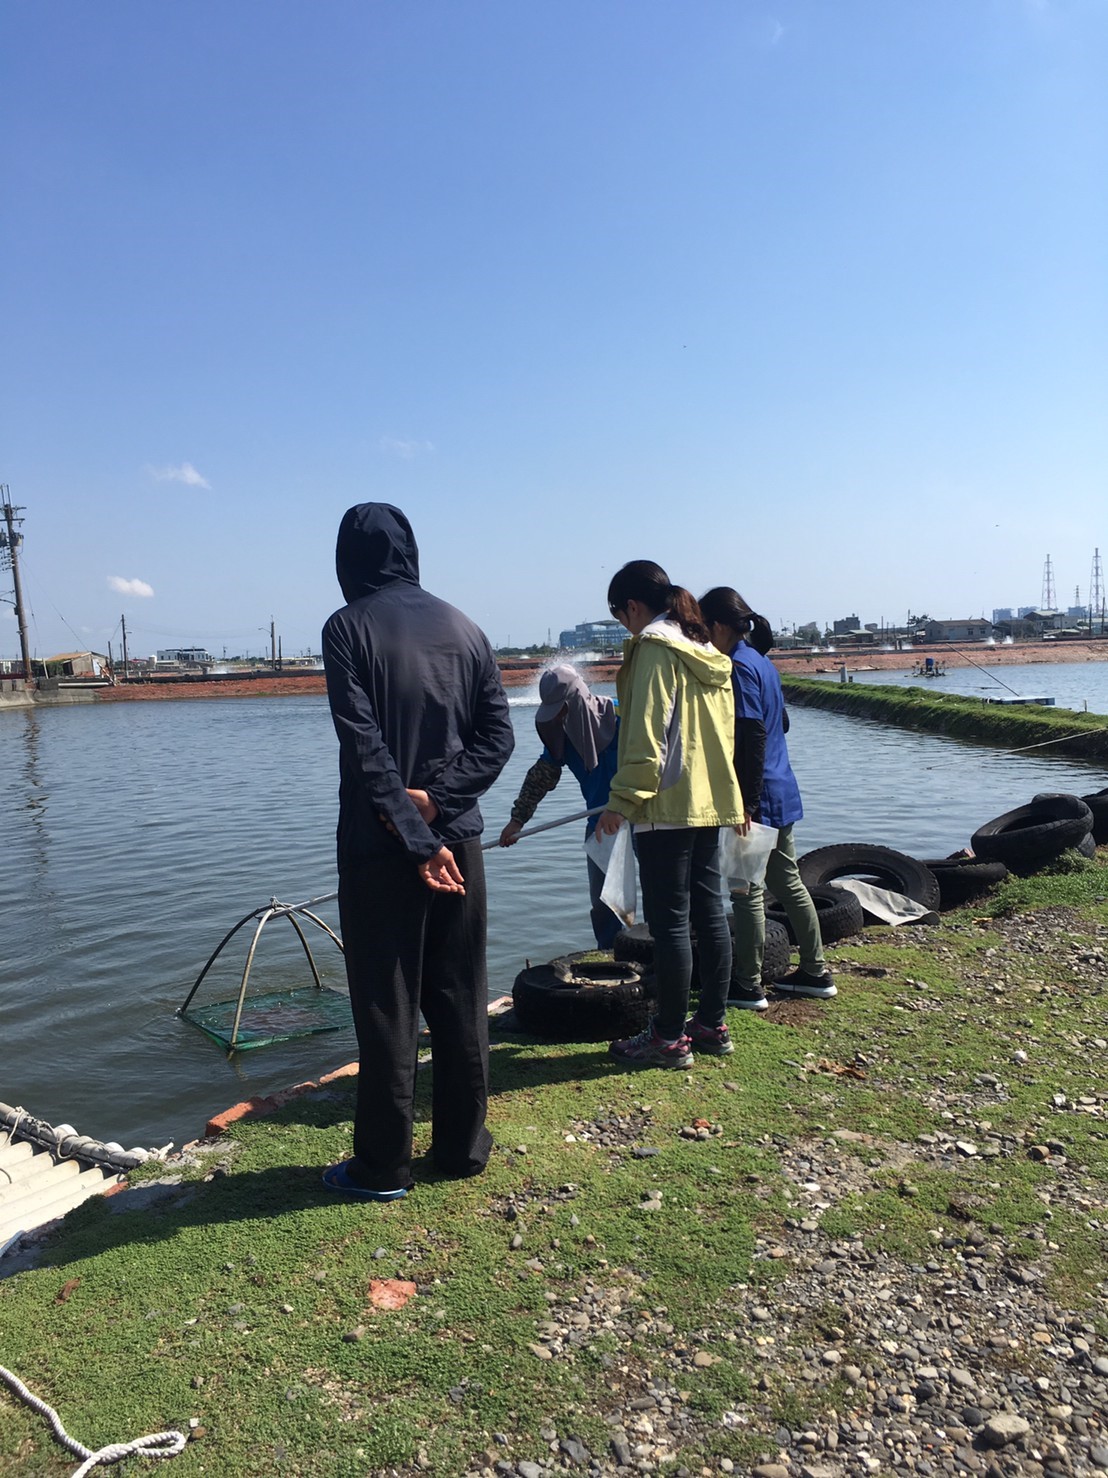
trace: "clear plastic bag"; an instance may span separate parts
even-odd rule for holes
[[[585,843],[586,853],[606,874],[600,900],[628,927],[635,923],[637,898],[637,878],[631,824],[625,821],[614,836],[600,837],[595,830]]]
[[[751,821],[747,835],[741,836],[731,827],[720,828],[720,870],[727,888],[732,892],[747,893],[752,885],[764,882],[768,860],[778,841],[778,829]]]

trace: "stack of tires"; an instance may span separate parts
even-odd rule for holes
[[[797,861],[800,878],[813,897],[813,901],[828,894],[852,900],[864,922],[881,922],[864,913],[858,899],[847,890],[833,886],[837,879],[855,878],[879,888],[904,895],[928,910],[939,909],[941,896],[939,882],[929,865],[893,849],[878,845],[847,843],[823,847],[806,854]]]
[[[837,879],[857,878],[911,898],[929,910],[956,908],[982,895],[1012,872],[1024,875],[1040,870],[1071,847],[1086,856],[1094,856],[1097,843],[1108,843],[1108,793],[1108,788],[1085,796],[1046,792],[984,824],[973,834],[969,850],[947,858],[922,861],[886,847],[863,844],[841,844],[817,849],[798,859],[799,873],[817,908],[823,942],[829,944],[860,932],[868,917],[854,893],[835,885]],[[647,1025],[657,1004],[653,978],[654,942],[645,923],[624,929],[616,937],[611,961],[592,952],[573,954],[521,971],[513,987],[514,1014],[523,1030],[558,1041],[601,1041],[632,1035]],[[763,983],[771,983],[787,973],[794,936],[784,910],[767,894]]]
[[[973,835],[970,846],[976,860],[1004,865],[1008,870],[1024,875],[1040,870],[1071,847],[1091,855],[1096,845],[1096,821],[1089,800],[1097,800],[1099,810],[1103,793],[1084,799],[1069,794],[1041,793],[1029,803],[1002,814],[981,826]]]

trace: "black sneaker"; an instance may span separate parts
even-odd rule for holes
[[[836,996],[837,992],[831,973],[826,971],[821,975],[812,975],[798,968],[783,979],[774,983],[774,989],[783,994],[823,999],[828,999]]]
[[[764,988],[760,985],[753,988],[741,986],[733,982],[729,988],[728,1006],[757,1011],[764,1011],[769,1007]]]

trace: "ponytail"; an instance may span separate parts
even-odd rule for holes
[[[686,638],[701,643],[709,643],[709,633],[697,601],[687,589],[671,584],[665,571],[653,561],[637,560],[624,565],[611,580],[608,592],[609,609],[613,615],[618,611],[625,611],[629,600],[638,600],[655,616],[664,613],[678,625]]]
[[[762,655],[766,655],[774,645],[772,628],[767,618],[755,612],[737,591],[730,587],[715,587],[703,596],[699,604],[703,619],[710,625],[717,623],[735,631],[738,637],[745,637],[751,646]]]
[[[751,616],[752,624],[752,629],[747,639],[750,645],[763,656],[767,655],[774,645],[773,631],[769,622],[763,615],[755,613]]]

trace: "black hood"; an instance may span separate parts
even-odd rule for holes
[[[349,603],[374,593],[386,585],[396,581],[419,585],[418,548],[410,525],[405,515],[393,506],[381,503],[367,503],[348,509],[341,522],[336,546],[336,571],[344,598]]]

